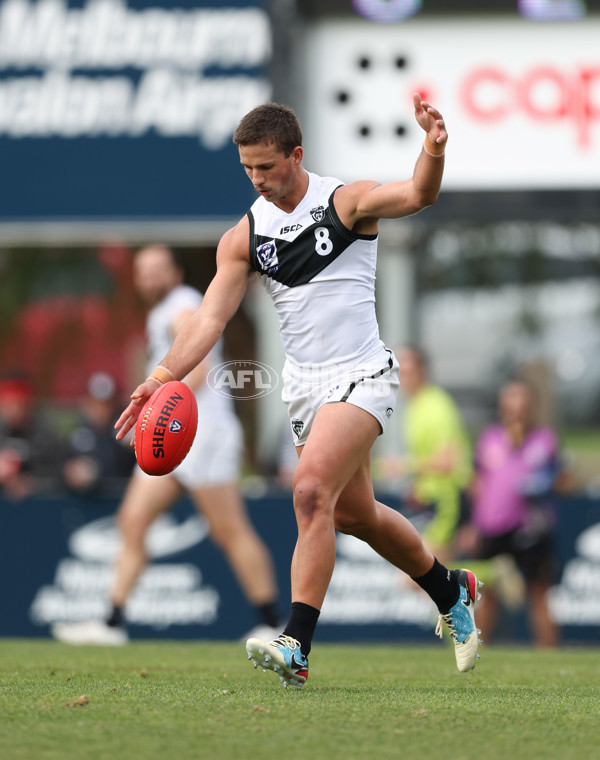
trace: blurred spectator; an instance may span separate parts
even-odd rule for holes
[[[560,489],[565,479],[559,456],[559,445],[556,433],[549,427],[536,426],[532,390],[522,381],[512,381],[503,386],[499,395],[499,410],[500,424],[491,425],[482,432],[476,447],[476,474],[472,521],[479,538],[480,547],[479,554],[482,559],[513,558],[525,581],[530,625],[535,644],[539,646],[556,646],[559,638],[557,627],[550,617],[546,596],[555,574],[554,528],[555,518],[551,497],[553,490]],[[500,598],[503,594],[499,580],[487,588],[478,607],[478,623],[486,640],[490,638],[498,616]]]
[[[9,373],[0,380],[0,491],[11,499],[20,500],[33,493],[41,484],[57,486],[60,482],[60,475],[65,453],[65,448],[59,437],[44,418],[36,406],[32,384],[26,375],[18,373]]]
[[[465,490],[472,478],[471,447],[458,407],[447,392],[429,381],[427,359],[422,351],[415,347],[405,347],[398,351],[401,387],[407,398],[404,419],[404,431],[407,448],[407,456],[400,460],[399,472],[412,478],[412,487],[408,506],[421,510],[429,510],[432,516],[422,533],[425,544],[443,564],[451,563],[454,553],[454,539],[464,508]]]
[[[88,494],[97,493],[113,486],[122,485],[121,481],[130,475],[136,459],[129,444],[116,441],[113,427],[117,416],[117,406],[119,402],[115,380],[109,374],[102,372],[96,372],[88,380],[86,394],[81,401],[79,421],[70,438],[70,451],[63,470],[64,479],[69,488],[78,492]]]

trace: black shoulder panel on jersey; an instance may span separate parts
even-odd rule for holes
[[[249,248],[250,264],[253,269],[257,269],[256,264],[256,248],[254,243],[255,229],[255,224],[254,215],[252,210],[248,210],[247,215],[249,223]]]
[[[341,221],[338,215],[333,202],[333,196],[339,187],[334,189],[328,201],[328,209],[330,210],[332,219],[335,225],[347,235],[351,235],[354,240],[374,240],[379,236],[376,234],[365,234],[357,233],[345,227]]]
[[[261,274],[265,274],[275,280],[289,287],[306,284],[336,259],[355,241],[361,239],[375,239],[377,235],[373,236],[359,235],[344,227],[333,207],[334,191],[329,198],[327,206],[320,221],[306,227],[292,240],[285,240],[277,237],[271,238],[256,234],[252,212],[248,213],[250,221],[250,257],[252,267]]]

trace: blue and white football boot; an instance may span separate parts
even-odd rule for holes
[[[264,672],[268,669],[273,671],[280,676],[280,680],[284,687],[295,686],[300,690],[308,678],[308,658],[302,654],[299,642],[295,638],[282,634],[269,643],[257,638],[250,638],[246,643],[246,650],[249,658],[253,663],[255,668],[260,666]]]
[[[473,668],[476,660],[481,656],[477,652],[480,641],[479,636],[480,631],[475,627],[474,610],[475,603],[481,596],[480,589],[483,585],[471,571],[462,569],[451,571],[458,580],[460,592],[458,600],[448,613],[439,615],[435,632],[441,639],[443,635],[443,624],[445,623],[454,642],[457,668],[461,672],[466,672]]]

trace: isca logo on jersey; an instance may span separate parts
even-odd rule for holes
[[[220,395],[242,400],[254,399],[267,395],[277,388],[279,381],[278,373],[269,365],[259,362],[247,360],[225,362],[211,369],[207,377],[207,384],[212,391]]]

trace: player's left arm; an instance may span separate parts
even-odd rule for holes
[[[441,186],[444,167],[444,153],[448,135],[443,117],[436,107],[422,100],[419,94],[415,93],[413,99],[415,119],[425,133],[424,145],[418,158],[411,178],[407,180],[380,184],[374,181],[366,180],[355,182],[340,188],[335,195],[336,209],[345,225],[357,231],[366,233],[375,232],[377,228],[377,220],[381,218],[399,218],[415,213],[432,204],[437,200]]]

